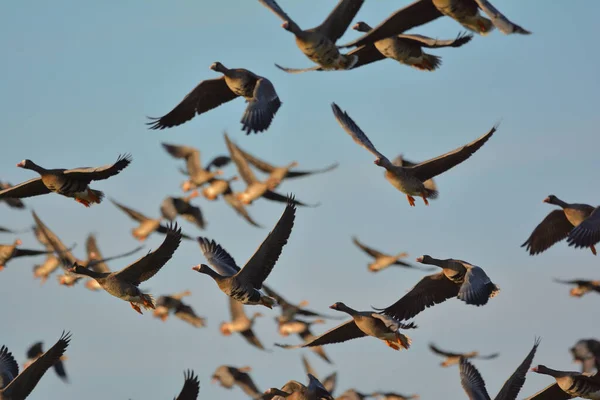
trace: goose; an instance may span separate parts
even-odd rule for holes
[[[282,67],[276,64],[278,68],[290,73],[297,73],[309,71],[321,68],[328,70],[340,70],[351,69],[358,60],[357,56],[347,56],[340,53],[335,43],[344,33],[364,3],[364,0],[339,0],[336,6],[321,25],[311,29],[303,30],[288,16],[274,0],[258,0],[283,21],[282,28],[292,33],[295,37],[297,47],[312,61],[319,65],[309,68],[299,69]]]
[[[238,97],[243,97],[248,104],[241,120],[242,129],[246,134],[263,132],[268,129],[275,115],[282,104],[271,81],[248,70],[240,68],[234,69],[227,68],[220,62],[215,62],[209,68],[224,75],[219,78],[201,81],[172,111],[161,117],[157,118],[150,117],[149,129],[160,130],[180,125],[192,119],[196,114],[200,115]]]
[[[264,291],[271,297],[275,298],[281,310],[281,314],[278,318],[279,323],[290,321],[295,319],[296,315],[307,317],[313,317],[329,319],[341,319],[341,318],[334,316],[324,314],[304,308],[310,303],[305,299],[297,304],[293,304],[284,298],[278,293],[273,290],[270,286],[264,285],[263,286]]]
[[[539,254],[566,238],[574,228],[585,222],[587,218],[591,216],[595,209],[591,206],[586,204],[568,203],[561,200],[554,195],[549,195],[542,202],[562,207],[561,209],[550,212],[542,222],[538,224],[529,237],[521,246],[526,248],[531,256]],[[597,254],[594,243],[591,243],[586,246],[576,246],[579,247],[589,247],[593,255]]]
[[[326,322],[321,319],[314,320],[309,322],[296,319],[292,320],[285,320],[280,317],[277,317],[278,325],[278,331],[281,336],[286,337],[291,334],[296,334],[306,343],[310,342],[316,338],[310,329],[313,324],[318,324]],[[325,352],[322,346],[311,346],[309,349],[327,363],[332,364],[331,360]]]
[[[40,279],[42,285],[45,283],[50,275],[57,270],[60,265],[60,259],[56,255],[52,254],[48,254],[46,258],[42,264],[38,264],[34,265],[33,270],[34,279]],[[54,253],[54,249],[46,238],[41,229],[36,226],[33,227],[34,234],[39,243],[43,245],[48,251]]]
[[[196,374],[192,370],[188,370],[184,372],[184,384],[182,389],[179,394],[174,400],[195,400],[198,398],[200,387],[200,383]]]
[[[265,350],[264,346],[256,336],[252,329],[256,318],[264,316],[260,312],[256,312],[249,318],[245,313],[243,304],[233,298],[229,298],[229,306],[231,318],[231,322],[222,322],[219,329],[223,336],[229,336],[235,332],[240,333],[249,344],[261,350]]]
[[[412,340],[407,336],[399,332],[400,329],[415,329],[417,326],[412,323],[404,324],[390,317],[369,311],[358,311],[351,308],[341,302],[337,302],[330,306],[331,309],[337,310],[349,314],[352,319],[336,327],[329,330],[323,334],[304,344],[292,346],[293,345],[275,344],[279,347],[289,349],[309,347],[344,342],[349,340],[367,336],[371,336],[381,340],[394,350],[409,349]]]
[[[27,368],[31,365],[44,354],[43,347],[43,342],[40,341],[35,343],[29,347],[26,355],[28,360],[24,363],[23,369]],[[64,365],[63,361],[67,361],[67,356],[63,355],[54,363],[53,367],[58,377],[66,383],[70,382],[69,381]]]
[[[24,209],[25,207],[24,203],[18,198],[15,198],[5,197],[0,199],[0,203],[5,202],[10,208],[19,209]],[[0,181],[0,190],[5,190],[10,188],[13,186],[9,183]]]
[[[25,400],[34,389],[47,370],[60,360],[63,356],[69,344],[72,334],[63,332],[58,341],[46,352],[38,358],[20,373],[18,365],[12,355],[5,346],[0,347],[0,400]]]
[[[119,271],[108,273],[100,273],[89,269],[76,263],[69,271],[74,274],[83,275],[95,279],[104,290],[115,297],[119,298],[130,303],[131,307],[141,315],[140,305],[147,309],[155,309],[154,299],[150,294],[144,293],[138,288],[139,284],[146,281],[154,276],[171,258],[179,246],[182,238],[181,231],[176,224],[168,226],[165,238],[159,248],[143,257]]]
[[[118,174],[130,164],[132,160],[130,155],[120,156],[114,164],[104,166],[95,168],[85,167],[73,169],[46,169],[34,163],[33,161],[26,159],[18,163],[16,167],[32,170],[38,173],[41,176],[0,191],[0,199],[9,198],[23,198],[47,194],[53,192],[73,199],[86,207],[90,207],[93,204],[99,204],[102,200],[104,196],[103,192],[89,188],[89,184],[94,181],[107,179]]]
[[[344,130],[352,137],[355,142],[376,156],[375,164],[385,169],[385,178],[400,191],[406,194],[410,206],[415,206],[415,200],[413,195],[422,197],[425,205],[429,205],[427,198],[436,199],[439,192],[426,187],[424,182],[445,172],[468,159],[488,141],[496,130],[497,126],[493,127],[487,134],[466,145],[435,158],[425,161],[413,166],[407,167],[394,165],[391,161],[378,151],[366,135],[356,124],[347,113],[342,111],[336,104],[332,102],[332,108],[335,118]]]
[[[322,384],[326,391],[332,394],[335,390],[336,385],[337,381],[337,372],[333,372],[322,380]],[[302,354],[302,361],[304,369],[307,375],[311,375],[318,379],[319,379],[317,373],[311,365],[306,357]]]
[[[281,389],[273,388],[268,389],[262,397],[260,397],[261,400],[266,399],[280,400],[281,398],[285,398],[289,400],[335,400],[321,382],[316,377],[309,373],[308,375],[309,381],[308,387],[299,382],[294,380],[287,382]]]
[[[291,233],[294,223],[296,206],[291,195],[289,201],[282,215],[274,228],[269,234],[243,268],[239,267],[229,253],[213,240],[199,237],[198,241],[202,251],[209,263],[216,271],[204,264],[200,264],[192,268],[197,272],[208,275],[216,282],[220,290],[232,298],[244,304],[255,305],[262,305],[271,309],[276,304],[276,300],[264,294],[260,290],[264,281],[272,271]]]
[[[40,250],[22,249],[17,247],[23,244],[20,239],[16,239],[12,244],[0,244],[0,272],[6,268],[6,264],[11,260],[15,258],[27,256],[35,256],[39,255],[50,254],[54,252],[51,250]]]
[[[372,44],[380,40],[400,34],[410,29],[427,23],[445,15],[455,20],[467,29],[484,36],[496,26],[503,34],[530,34],[531,32],[512,22],[501,13],[487,0],[417,0],[395,12],[366,34],[350,42],[340,46],[340,48],[355,47]],[[483,11],[490,19],[481,15],[479,10]]]
[[[600,341],[593,339],[581,339],[572,347],[569,350],[573,357],[573,362],[581,364],[582,369],[581,373],[591,373],[595,370],[600,371]]]
[[[163,217],[172,222],[180,215],[189,222],[194,224],[201,229],[206,229],[206,222],[199,207],[191,204],[190,200],[199,196],[199,192],[196,190],[184,197],[175,197],[169,196],[162,201],[160,209]]]
[[[556,382],[532,396],[527,398],[527,400],[558,400],[576,398],[580,398],[596,400],[600,398],[600,377],[598,374],[590,375],[586,375],[573,371],[562,371],[549,368],[544,365],[539,365],[532,368],[531,371],[539,374],[548,375],[554,378]]]
[[[395,303],[384,309],[375,309],[383,314],[401,321],[412,318],[427,308],[443,302],[450,298],[456,297],[467,304],[478,306],[482,306],[499,293],[500,288],[493,283],[482,268],[464,261],[455,259],[436,259],[426,254],[417,258],[417,262],[430,265],[434,265],[442,269],[441,272],[424,277],[405,295]]]
[[[537,337],[532,348],[526,357],[504,384],[495,398],[495,400],[516,400],[519,393],[525,382],[527,372],[532,362],[541,340]],[[462,386],[470,400],[489,400],[490,396],[488,395],[485,383],[477,369],[469,362],[467,358],[461,358],[459,364],[460,377]]]
[[[206,167],[202,167],[200,153],[199,149],[189,146],[172,144],[163,142],[161,144],[168,154],[177,159],[184,159],[186,163],[186,172],[188,179],[181,186],[183,191],[186,192],[202,186],[208,183],[214,178],[223,174],[223,170],[219,169],[213,171],[212,166],[219,168],[227,165],[230,161],[229,157],[218,156],[212,160]]]
[[[436,354],[443,356],[445,359],[440,365],[443,367],[447,367],[458,364],[461,358],[467,359],[471,359],[475,358],[480,359],[493,359],[498,357],[499,353],[489,354],[491,355],[483,356],[479,355],[479,352],[475,351],[467,353],[454,353],[445,351],[440,349],[431,342],[429,345],[430,350]]]
[[[409,395],[405,395],[393,392],[386,392],[376,391],[378,392],[373,392],[370,396],[376,398],[380,400],[416,400],[420,398],[421,397],[417,394]]]
[[[563,280],[554,278],[554,281],[558,283],[573,285],[576,285],[570,291],[570,296],[575,297],[581,297],[587,293],[596,292],[600,293],[600,280],[594,280],[596,281],[579,279],[575,280]]]
[[[407,257],[408,253],[404,252],[393,255],[386,254],[367,246],[360,242],[356,236],[352,236],[353,243],[364,252],[374,258],[375,260],[368,265],[368,270],[375,273],[386,269],[391,266],[397,266],[428,271],[434,270],[436,268],[421,268],[405,262],[400,259]]]
[[[219,366],[212,375],[211,383],[219,383],[222,388],[231,389],[235,386],[238,386],[242,391],[254,399],[260,398],[261,392],[257,387],[248,373],[252,370],[249,366],[238,368],[226,365]]]
[[[153,313],[154,316],[159,318],[164,322],[168,317],[169,312],[172,310],[177,318],[197,328],[206,327],[206,319],[197,315],[195,311],[192,307],[181,300],[182,298],[191,294],[190,290],[185,292],[175,294],[168,296],[162,296],[157,300],[155,309]]]

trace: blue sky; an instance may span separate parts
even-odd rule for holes
[[[506,36],[496,31],[461,48],[432,51],[443,58],[442,68],[432,73],[418,71],[387,60],[352,71],[288,75],[273,66],[303,67],[313,65],[295,46],[293,36],[280,27],[281,21],[256,1],[82,2],[59,0],[51,2],[3,2],[0,6],[0,74],[0,118],[3,122],[0,179],[18,183],[36,175],[14,165],[26,157],[46,167],[96,166],[113,162],[119,153],[132,152],[134,161],[122,174],[92,186],[148,215],[156,215],[163,197],[180,193],[179,163],[163,151],[160,142],[198,146],[205,161],[226,151],[223,130],[244,149],[278,165],[297,160],[302,168],[318,168],[338,160],[339,169],[323,175],[286,182],[279,189],[307,202],[322,202],[321,207],[298,209],[294,232],[268,282],[292,301],[309,300],[312,308],[323,310],[338,300],[360,310],[392,304],[425,274],[419,271],[390,270],[374,275],[365,270],[369,259],[351,244],[351,234],[384,251],[464,259],[482,267],[503,291],[481,309],[452,300],[417,315],[412,349],[396,353],[375,339],[367,338],[327,347],[333,367],[308,354],[319,374],[339,371],[338,394],[350,386],[366,392],[378,389],[420,394],[424,398],[464,398],[456,368],[441,369],[426,345],[431,341],[446,349],[502,353],[497,360],[475,362],[493,396],[531,348],[536,334],[543,338],[534,362],[560,369],[573,369],[568,348],[580,338],[594,337],[598,329],[593,317],[598,299],[592,294],[579,300],[568,297],[569,288],[552,282],[553,277],[598,279],[597,260],[589,251],[575,250],[562,243],[533,258],[519,246],[552,207],[541,202],[550,193],[568,201],[595,204],[600,195],[592,174],[600,168],[597,109],[599,88],[596,20],[600,4],[587,0],[576,4],[507,0],[495,5],[510,18],[534,33],[530,36]],[[299,350],[259,352],[238,337],[221,337],[217,325],[228,318],[227,299],[210,279],[190,269],[204,260],[196,242],[185,242],[158,275],[145,284],[156,296],[186,289],[194,293],[188,300],[208,322],[208,329],[195,329],[173,318],[166,323],[134,312],[128,304],[101,292],[59,287],[54,278],[41,287],[32,277],[33,257],[14,260],[0,275],[0,296],[3,306],[2,340],[22,363],[28,345],[42,339],[50,347],[64,329],[73,331],[67,368],[73,382],[67,387],[51,373],[44,377],[29,399],[172,399],[181,388],[184,369],[193,368],[202,380],[200,398],[246,398],[240,390],[227,391],[210,384],[210,374],[221,364],[253,366],[252,376],[262,391],[292,379],[304,381]],[[269,131],[248,137],[239,129],[244,103],[238,99],[179,127],[163,131],[147,131],[145,115],[160,116],[172,109],[199,81],[219,76],[208,68],[216,60],[228,67],[243,67],[271,79],[283,103]],[[351,141],[334,119],[329,105],[334,101],[352,116],[383,154],[393,157],[400,152],[413,161],[434,157],[479,137],[500,120],[498,132],[475,156],[437,179],[441,196],[426,208],[419,199],[414,209],[385,179],[370,154]],[[66,243],[78,243],[76,254],[82,256],[85,236],[94,231],[105,255],[128,250],[138,245],[129,232],[135,224],[108,202],[87,209],[69,199],[50,194],[25,201]],[[204,233],[184,221],[184,232],[216,239],[241,263],[248,259],[282,213],[284,205],[260,200],[249,211],[267,230],[250,227],[221,202],[198,201],[209,224]],[[279,0],[280,5],[305,29],[320,24],[335,3]],[[357,18],[374,26],[408,1],[382,1],[365,3]],[[278,312],[261,309],[267,316],[256,323],[257,336],[272,349],[272,342],[296,343],[295,338],[279,338],[272,318]],[[454,38],[463,27],[444,17],[412,32],[439,38]],[[21,229],[32,224],[30,211],[14,211],[0,203],[0,225]],[[530,374],[519,398],[530,395],[551,382],[547,377]],[[40,248],[31,234],[22,234],[25,248]],[[144,251],[157,247],[164,237],[151,236]],[[118,270],[140,254],[109,264]],[[0,242],[9,244],[15,237],[3,233]],[[340,43],[359,35],[349,30]]]

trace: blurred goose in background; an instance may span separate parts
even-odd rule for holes
[[[22,368],[26,369],[44,354],[43,347],[43,342],[38,342],[29,347],[27,354],[27,360]],[[56,373],[60,379],[67,383],[69,382],[63,361],[67,361],[67,356],[63,355],[55,362],[53,366]]]
[[[334,400],[363,400],[369,397],[372,397],[368,394],[365,394],[358,391],[354,389],[348,389],[338,397]]]
[[[102,200],[104,196],[103,192],[89,188],[89,184],[94,181],[107,179],[118,174],[130,164],[132,160],[131,155],[120,156],[114,164],[104,166],[95,168],[85,167],[67,170],[68,169],[46,169],[27,159],[22,161],[17,164],[18,167],[35,171],[41,176],[0,191],[0,199],[11,198],[23,198],[47,194],[53,192],[73,199],[87,207],[93,204],[99,204]]]
[[[455,39],[445,40],[440,40],[420,35],[412,34],[407,34],[395,35],[360,47],[347,54],[358,56],[358,61],[353,68],[357,68],[371,63],[389,58],[420,70],[433,71],[437,69],[442,63],[441,57],[423,52],[423,48],[436,48],[453,47],[458,48],[469,42],[473,38],[473,34],[468,34],[460,33]],[[355,24],[352,29],[361,32],[368,32],[373,29],[366,23],[361,21]]]
[[[384,341],[387,345],[395,350],[408,349],[411,343],[411,339],[407,336],[399,332],[400,329],[414,329],[417,327],[413,323],[405,324],[384,315],[369,311],[357,311],[338,301],[329,308],[347,313],[353,318],[349,321],[329,330],[323,334],[306,343],[299,345],[286,345],[276,344],[277,346],[288,349],[317,346],[335,343],[339,343],[362,337],[371,336]]]
[[[230,161],[229,157],[219,156],[213,159],[206,167],[202,167],[200,153],[198,149],[190,146],[178,145],[165,143],[161,143],[163,147],[172,157],[185,160],[186,164],[186,174],[190,177],[181,186],[183,191],[187,192],[202,186],[209,182],[217,176],[222,175],[223,171],[219,169],[212,171],[212,167],[220,168],[226,166]]]
[[[232,366],[222,365],[216,369],[212,376],[211,382],[214,383],[218,382],[220,386],[227,389],[231,389],[235,386],[237,386],[246,394],[254,399],[261,398],[261,392],[248,374],[252,369],[248,366],[237,368]]]
[[[63,333],[60,338],[51,348],[32,363],[19,374],[19,370],[18,365],[12,355],[5,346],[0,347],[0,400],[25,400],[34,389],[47,370],[62,358],[69,344],[71,337],[70,333]]]
[[[0,199],[0,203],[4,202],[10,207],[16,209],[24,209],[25,207],[24,203],[18,198],[15,198],[5,197]],[[2,191],[10,188],[13,186],[9,183],[0,181],[0,191]]]
[[[46,254],[51,254],[53,251],[45,250],[38,250],[22,249],[17,247],[23,244],[20,239],[16,239],[12,244],[0,244],[0,271],[4,270],[7,263],[11,260],[15,258],[29,256],[34,256]]]
[[[309,303],[306,299],[297,304],[293,304],[284,298],[270,287],[266,285],[263,285],[264,291],[271,297],[275,298],[281,310],[281,314],[278,318],[280,323],[294,320],[297,315],[308,317],[316,317],[330,319],[343,319],[338,317],[322,314],[315,311],[304,309]]]
[[[587,221],[588,217],[592,216],[595,208],[586,204],[568,203],[559,199],[554,195],[549,195],[542,202],[562,207],[561,209],[550,212],[542,222],[538,224],[527,240],[520,246],[526,248],[530,255],[540,254],[555,244],[566,238],[574,228]],[[588,246],[581,246],[577,245],[576,247],[589,247],[593,254],[597,254],[594,244],[590,242]]]
[[[581,297],[587,293],[596,292],[600,293],[600,280],[593,281],[591,280],[561,280],[555,278],[554,281],[558,283],[567,284],[577,286],[570,290],[570,296],[575,297]]]
[[[278,331],[280,335],[285,337],[291,334],[297,334],[303,341],[303,343],[311,342],[316,337],[309,328],[314,324],[326,323],[321,319],[314,320],[309,322],[296,319],[284,321],[281,317],[277,318],[279,327]],[[322,346],[312,346],[308,348],[326,362],[332,365],[332,362],[325,352]]]
[[[191,291],[187,290],[185,291],[168,295],[160,296],[156,302],[156,308],[154,309],[153,316],[161,319],[164,323],[168,318],[170,311],[175,310],[182,302],[182,298],[186,297],[191,295]]]
[[[265,350],[264,346],[256,336],[252,329],[256,318],[264,316],[257,311],[249,319],[244,310],[244,305],[238,301],[230,297],[229,299],[229,306],[231,318],[231,322],[222,322],[220,326],[220,331],[223,336],[229,336],[236,332],[241,334],[247,342],[258,349]]]
[[[34,279],[40,278],[43,285],[52,273],[56,271],[61,264],[60,259],[54,254],[48,254],[45,260],[42,264],[38,264],[34,265],[33,269],[34,273]],[[54,248],[46,238],[46,237],[40,228],[34,225],[34,234],[37,240],[45,247],[47,251],[54,253]]]
[[[395,303],[384,309],[376,309],[383,314],[401,321],[412,318],[427,308],[443,302],[450,298],[456,297],[467,304],[478,306],[486,305],[490,298],[495,297],[500,291],[499,287],[493,283],[482,268],[461,260],[451,259],[436,259],[426,255],[417,258],[418,262],[439,267],[443,270],[438,273],[424,277],[405,295]]]
[[[386,392],[376,391],[378,392],[373,392],[370,396],[375,398],[378,400],[415,400],[420,398],[419,394],[407,395],[400,394],[393,392]]]
[[[69,271],[75,274],[87,276],[96,280],[103,289],[110,294],[125,301],[130,302],[131,307],[136,311],[141,314],[140,305],[147,309],[155,309],[154,299],[150,294],[142,293],[138,287],[140,283],[144,282],[153,277],[171,258],[179,246],[182,238],[181,231],[176,224],[168,226],[165,239],[159,248],[143,257],[119,271],[108,273],[100,273],[85,267],[76,263]]]
[[[198,398],[200,387],[200,383],[197,376],[193,370],[187,370],[184,374],[184,385],[179,395],[173,400],[195,400]]]
[[[340,53],[335,43],[345,32],[363,4],[365,0],[340,0],[322,24],[314,28],[303,30],[288,16],[274,0],[259,0],[259,2],[269,9],[283,21],[282,28],[294,34],[297,47],[312,61],[318,65],[314,67],[301,69],[285,68],[275,64],[279,68],[290,73],[297,73],[314,70],[320,68],[328,70],[340,70],[351,69],[358,60],[357,56],[347,56]]]
[[[219,62],[215,62],[209,68],[224,75],[220,78],[201,81],[170,113],[158,118],[151,118],[149,123],[150,129],[164,129],[180,125],[192,119],[196,115],[202,114],[238,97],[243,97],[248,104],[240,122],[246,134],[263,132],[268,129],[275,115],[282,104],[271,81],[246,69],[229,69]]]
[[[308,374],[309,384],[310,385],[306,386],[296,380],[288,381],[281,389],[271,388],[259,399],[267,399],[280,400],[283,398],[290,400],[335,400],[328,391],[327,391],[323,385],[315,376]]]
[[[213,240],[200,237],[198,239],[202,252],[209,263],[216,271],[204,264],[200,264],[192,268],[197,272],[208,275],[216,282],[220,290],[230,297],[244,304],[255,305],[262,305],[271,309],[276,304],[276,300],[260,292],[263,283],[271,272],[288,240],[294,224],[296,207],[291,196],[285,209],[276,225],[243,268],[239,267],[229,253]]]
[[[436,199],[439,192],[428,188],[423,184],[428,180],[447,171],[466,160],[484,145],[496,130],[496,126],[483,136],[468,144],[440,156],[409,167],[397,166],[377,150],[366,135],[347,114],[340,109],[336,104],[332,102],[332,108],[335,118],[344,130],[352,137],[355,142],[376,156],[375,164],[386,169],[385,178],[395,187],[406,195],[410,206],[415,206],[415,199],[411,196],[421,196],[425,204],[429,205],[427,198]]]
[[[569,350],[573,357],[573,362],[581,364],[582,373],[591,373],[595,370],[600,372],[600,341],[593,339],[581,339],[571,348]]]
[[[200,208],[191,204],[190,200],[199,196],[199,192],[196,190],[185,197],[166,197],[161,204],[160,210],[163,217],[172,222],[180,215],[186,220],[201,229],[206,229],[206,223]]]
[[[501,13],[487,0],[417,0],[395,12],[381,23],[364,35],[339,47],[341,48],[368,45],[389,37],[401,34],[410,29],[427,23],[445,15],[455,20],[468,29],[481,35],[486,35],[496,26],[503,34],[531,34],[527,30],[512,22]],[[485,13],[490,19],[481,15],[479,9]]]
[[[543,365],[538,365],[530,370],[539,374],[548,375],[555,379],[556,383],[550,385],[534,395],[525,400],[565,400],[573,398],[580,398],[596,400],[600,398],[600,377],[597,373],[593,375],[589,374],[585,375],[574,371],[563,371],[551,369]]]
[[[0,226],[0,233],[8,233],[12,234],[23,233],[30,231],[28,229],[22,230],[16,230]]]
[[[322,380],[322,384],[326,391],[333,395],[335,390],[337,381],[337,372],[333,372]],[[303,354],[302,360],[305,371],[307,375],[312,375],[316,378],[319,379],[318,375],[305,356]]]
[[[352,239],[354,244],[366,253],[376,259],[372,263],[368,265],[368,270],[372,272],[378,272],[391,266],[398,266],[429,271],[436,269],[434,268],[423,268],[414,266],[399,259],[408,257],[408,253],[404,252],[393,255],[388,255],[379,251],[369,247],[360,242],[356,236],[353,236]]]
[[[495,400],[516,400],[519,393],[525,382],[527,372],[532,362],[541,340],[537,337],[532,348],[526,357],[504,384],[495,398]],[[491,399],[487,392],[486,385],[479,372],[466,358],[461,358],[459,365],[461,384],[470,400],[476,400]]]
[[[495,353],[490,355],[484,356],[480,356],[479,352],[475,351],[467,353],[454,353],[445,351],[440,349],[431,342],[429,345],[430,350],[436,354],[443,356],[445,359],[440,365],[443,367],[447,367],[458,364],[461,358],[467,359],[471,359],[475,358],[480,359],[493,359],[498,357],[499,353]]]

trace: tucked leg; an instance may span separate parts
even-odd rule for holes
[[[130,302],[131,307],[140,314],[144,315],[143,314],[139,306],[132,302]]]
[[[406,195],[410,206],[415,206],[415,199],[411,196],[407,194],[408,195]]]
[[[429,204],[427,199],[426,194],[427,193],[423,192],[422,191],[421,196],[426,206],[430,205]]]
[[[591,245],[590,248],[593,254],[596,255],[597,255],[597,253],[594,245]]]

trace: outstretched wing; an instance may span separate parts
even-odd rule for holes
[[[294,348],[311,347],[343,342],[362,337],[367,336],[363,331],[359,329],[353,319],[351,319],[345,323],[331,329],[321,335],[317,336],[313,339],[302,344],[293,346],[287,345],[275,344],[276,346],[284,348]]]
[[[120,155],[114,164],[93,168],[82,168],[72,169],[64,171],[64,175],[89,182],[97,180],[104,180],[118,174],[130,164],[132,160],[132,156],[129,153],[124,155]]]

